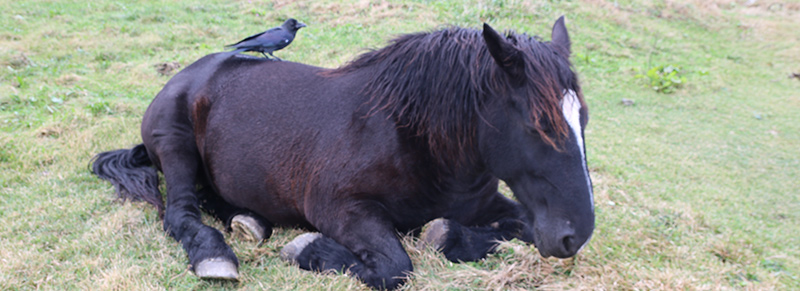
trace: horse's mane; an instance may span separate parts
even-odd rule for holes
[[[351,72],[364,68],[372,68],[376,71],[369,76],[362,91],[369,97],[370,115],[385,110],[394,119],[398,127],[406,129],[415,136],[426,139],[432,155],[441,164],[452,166],[470,157],[464,154],[473,152],[476,126],[481,118],[483,105],[491,98],[509,98],[513,85],[509,77],[493,59],[479,30],[453,27],[432,32],[401,35],[384,48],[364,53],[349,63],[326,74],[333,75]],[[569,131],[562,115],[560,102],[566,90],[575,90],[582,105],[585,105],[577,81],[566,58],[555,57],[558,51],[534,37],[509,33],[506,38],[523,53],[526,95],[532,97],[512,101],[529,109],[530,113],[528,126],[542,137],[544,141],[558,149]]]

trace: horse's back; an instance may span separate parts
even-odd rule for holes
[[[363,175],[384,175],[387,170],[396,171],[403,156],[397,154],[399,147],[392,122],[383,118],[367,118],[366,98],[359,95],[360,77],[355,75],[323,76],[324,69],[290,62],[276,62],[216,54],[206,57],[189,66],[171,80],[148,111],[159,112],[151,125],[157,132],[183,128],[178,135],[190,134],[198,150],[210,182],[223,198],[235,205],[255,211],[274,223],[309,225],[309,213],[321,212],[311,209],[328,202],[319,200],[336,196],[335,192],[348,191],[365,192],[385,192],[390,183],[378,183]]]
[[[234,135],[244,135],[239,131],[251,131],[255,128],[262,127],[266,130],[304,125],[321,128],[317,125],[332,125],[331,120],[324,120],[337,117],[329,112],[344,110],[342,100],[335,100],[321,88],[313,89],[311,85],[318,84],[324,79],[318,73],[325,69],[296,63],[282,62],[227,53],[218,53],[203,57],[174,76],[155,97],[145,114],[142,126],[142,134],[147,145],[148,138],[153,136],[193,134],[198,140],[198,147],[201,151],[205,148],[204,143],[209,130],[219,129],[219,136]]]

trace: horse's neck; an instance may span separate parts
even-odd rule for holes
[[[498,179],[494,177],[487,172],[465,171],[459,171],[463,173],[453,173],[443,174],[436,182],[436,188],[441,192],[460,196],[473,194],[472,195],[482,194],[488,191],[494,193],[497,189]],[[487,189],[493,187],[493,189]]]

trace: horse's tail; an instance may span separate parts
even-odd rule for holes
[[[147,154],[147,150],[143,144],[139,144],[131,149],[122,149],[100,153],[91,159],[91,171],[100,178],[110,182],[115,186],[118,197],[124,201],[128,199],[137,201],[142,200],[154,205],[158,210],[160,216],[163,217],[164,211],[164,204],[161,193],[158,188],[158,174]]]

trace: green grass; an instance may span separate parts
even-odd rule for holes
[[[276,258],[281,247],[301,232],[280,228],[263,246],[227,237],[242,262],[240,283],[198,280],[187,268],[187,258],[180,245],[163,233],[156,211],[147,205],[116,202],[112,187],[89,174],[87,164],[93,154],[140,143],[139,126],[144,109],[170,77],[157,74],[155,65],[173,61],[185,66],[204,55],[222,50],[225,45],[294,17],[308,24],[290,47],[275,54],[281,58],[326,67],[337,67],[366,49],[380,47],[392,36],[450,25],[478,27],[483,23],[549,38],[549,29],[556,18],[565,14],[573,45],[573,63],[580,76],[592,115],[586,139],[596,196],[597,228],[589,246],[573,260],[541,259],[533,247],[514,241],[504,244],[501,252],[477,263],[453,264],[431,250],[415,250],[411,237],[405,242],[416,268],[405,290],[566,289],[800,289],[800,122],[800,80],[787,77],[800,71],[800,1],[714,1],[468,1],[303,1],[241,2],[179,1],[135,1],[2,1],[0,13],[0,232],[0,289],[215,289],[348,290],[366,288],[346,275],[320,275],[300,270]],[[672,94],[658,93],[640,76],[656,66],[679,66],[687,81]],[[634,100],[633,106],[622,105],[622,98]]]

